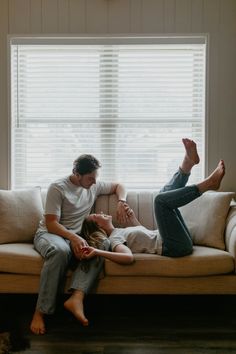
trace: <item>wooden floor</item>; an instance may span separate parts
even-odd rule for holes
[[[84,328],[69,314],[65,312],[62,305],[63,301],[59,304],[57,313],[48,319],[47,323],[48,333],[43,336],[31,335],[28,329],[36,298],[28,295],[0,295],[0,320],[4,326],[4,320],[8,325],[19,328],[23,336],[29,340],[30,347],[24,351],[16,351],[16,353],[35,354],[161,354],[221,354],[236,353],[236,296],[125,296],[88,296],[86,304],[86,313],[90,321],[90,327]]]

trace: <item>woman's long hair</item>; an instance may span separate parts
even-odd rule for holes
[[[99,227],[95,221],[85,219],[82,225],[81,232],[82,237],[86,240],[89,245],[96,248],[103,248],[102,245],[104,240],[107,239],[107,235],[105,231],[101,228]]]
[[[106,240],[107,239],[107,235],[104,230],[99,227],[95,221],[85,219],[83,222],[80,234],[86,240],[89,245],[95,248],[101,249],[105,249],[104,244],[103,244],[105,239]],[[81,268],[84,272],[88,273],[90,266],[90,261],[85,259],[84,258],[81,262]],[[97,257],[96,265],[97,263],[97,267],[99,263],[99,258]]]

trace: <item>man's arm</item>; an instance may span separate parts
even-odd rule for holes
[[[45,222],[48,232],[54,234],[58,235],[67,239],[70,241],[72,250],[77,258],[80,259],[81,255],[81,252],[82,248],[87,246],[87,243],[83,238],[76,234],[71,231],[67,230],[64,226],[59,223],[59,217],[56,215],[50,214],[46,214],[45,217]]]
[[[118,201],[122,201],[125,202],[126,200],[127,193],[124,185],[120,183],[113,183],[112,185],[112,189],[111,194],[114,194],[114,192],[117,196]]]
[[[127,215],[125,209],[126,200],[127,194],[126,190],[123,184],[119,183],[115,183],[112,185],[111,194],[116,194],[117,198],[117,219],[120,224],[124,224],[127,220]]]

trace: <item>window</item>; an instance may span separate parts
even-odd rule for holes
[[[205,97],[205,76],[206,48],[205,37],[115,38],[21,38],[17,37],[10,40],[11,52],[11,136],[12,147],[11,166],[12,188],[25,188],[38,185],[46,188],[54,180],[71,173],[73,160],[83,153],[91,153],[101,161],[100,179],[107,181],[122,181],[128,189],[158,189],[163,185],[178,166],[183,156],[184,150],[181,143],[181,137],[190,137],[196,141],[202,158],[204,147]],[[203,163],[194,169],[190,179],[194,183],[203,177]]]

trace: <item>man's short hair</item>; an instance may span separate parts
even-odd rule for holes
[[[92,155],[87,154],[83,154],[76,159],[73,164],[73,173],[77,173],[81,175],[83,175],[91,173],[100,168],[101,166],[100,162]]]

